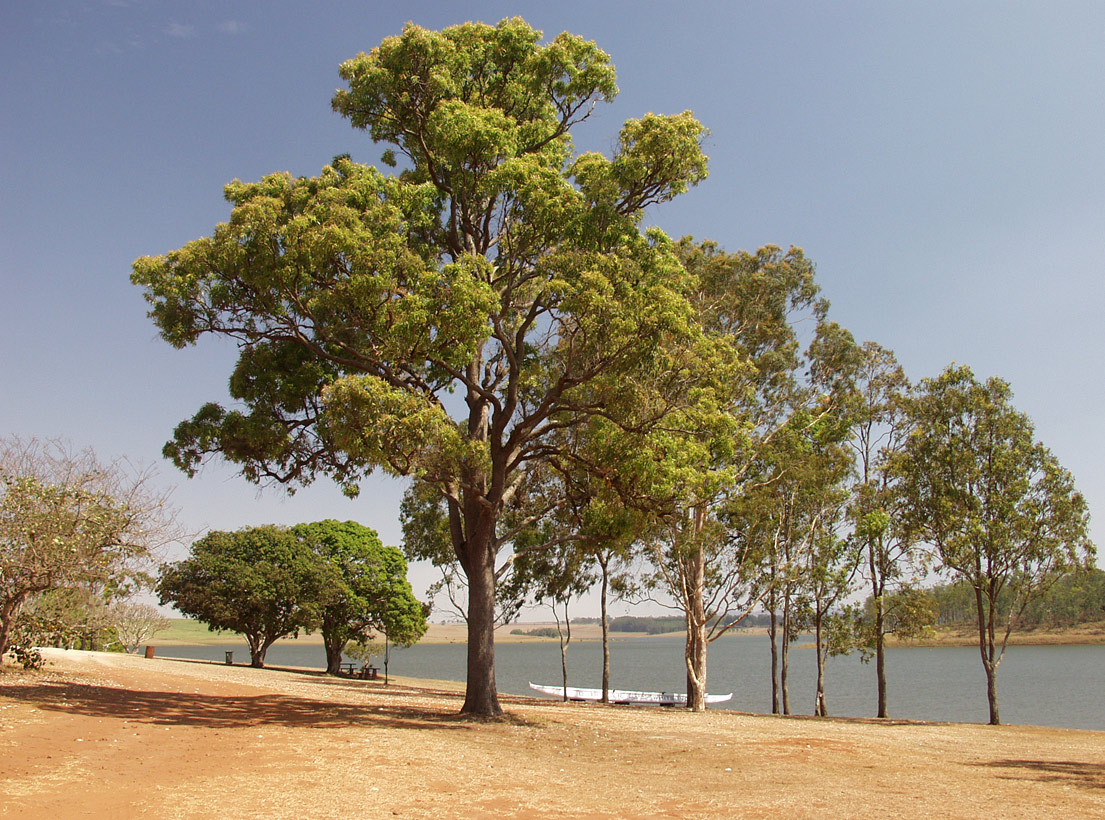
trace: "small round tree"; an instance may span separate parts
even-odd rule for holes
[[[373,632],[385,632],[391,642],[400,645],[412,645],[426,632],[426,610],[414,596],[407,575],[407,561],[397,548],[383,546],[375,531],[358,523],[349,521],[324,520],[316,523],[296,525],[291,531],[317,558],[324,579],[316,611],[318,625],[326,650],[328,674],[338,674],[343,652],[350,641],[365,642]]]

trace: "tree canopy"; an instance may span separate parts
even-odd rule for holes
[[[987,679],[991,724],[999,723],[996,677],[1011,629],[1026,606],[1068,569],[1091,563],[1095,550],[1088,537],[1088,513],[1084,497],[1075,489],[1073,477],[1035,437],[1031,420],[1012,406],[1010,385],[996,377],[980,383],[968,367],[951,365],[939,377],[922,381],[920,393],[909,405],[913,429],[903,450],[894,459],[893,470],[900,478],[906,526],[934,548],[938,568],[968,583],[974,592],[980,653]],[[1005,594],[1009,599],[1003,622],[999,600]]]
[[[262,525],[231,532],[214,531],[193,543],[190,558],[163,567],[158,588],[161,605],[172,603],[183,614],[199,619],[218,631],[231,631],[243,634],[249,645],[252,667],[263,667],[266,651],[278,639],[317,627],[319,618],[317,606],[322,594],[324,576],[321,566],[308,546],[285,529]]]
[[[493,630],[499,554],[511,546],[498,521],[530,470],[547,457],[555,433],[612,409],[621,378],[634,371],[679,381],[685,374],[677,362],[662,360],[675,338],[701,354],[703,340],[686,295],[693,283],[663,233],[638,227],[645,209],[680,194],[706,177],[703,128],[690,113],[644,116],[623,125],[611,156],[572,153],[571,130],[617,92],[609,57],[592,43],[565,32],[549,40],[518,18],[491,25],[471,23],[432,32],[414,25],[340,66],[347,87],[333,96],[334,109],[385,148],[382,162],[397,169],[389,175],[341,156],[312,179],[274,173],[258,183],[231,182],[225,192],[233,208],[228,222],[176,252],[135,261],[131,280],[144,288],[163,338],[180,347],[209,334],[231,337],[241,349],[229,388],[236,407],[208,404],[179,426],[165,453],[190,474],[214,452],[235,463],[249,480],[302,484],[329,475],[355,495],[358,481],[375,468],[414,478],[433,490],[446,508],[451,547],[468,584],[468,662],[465,713],[499,714],[494,673]]]
[[[391,642],[403,646],[414,644],[426,631],[426,611],[414,596],[407,575],[407,562],[398,548],[383,546],[374,530],[352,521],[326,520],[292,527],[290,533],[305,544],[318,560],[322,577],[319,599],[316,603],[318,626],[326,648],[328,673],[339,672],[343,650],[348,642],[367,642],[375,631],[385,633]]]

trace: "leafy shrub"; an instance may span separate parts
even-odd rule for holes
[[[26,669],[41,669],[44,664],[44,659],[41,653],[38,649],[33,647],[11,646],[8,651],[9,655]]]

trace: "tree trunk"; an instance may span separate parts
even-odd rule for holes
[[[984,663],[987,681],[987,694],[990,720],[989,721],[990,725],[1000,725],[997,686],[996,682],[997,674],[997,668],[993,663]]]
[[[779,677],[779,655],[777,643],[777,635],[778,631],[775,594],[774,588],[769,595],[769,636],[771,644],[771,680],[772,702],[772,714],[779,714],[780,708]]]
[[[0,662],[10,647],[9,644],[12,627],[20,609],[25,596],[20,596],[7,602],[3,609],[0,609]]]
[[[814,714],[823,718],[828,716],[825,692],[825,653],[823,648],[822,625],[822,616],[818,613],[815,618],[816,681],[815,707]]]
[[[602,627],[602,652],[603,656],[602,667],[602,704],[609,704],[610,666],[609,633],[609,625],[607,609],[608,581],[608,566],[607,562],[599,560],[602,571],[602,576],[600,592],[600,615]]]
[[[692,711],[700,712],[705,710],[705,701],[707,670],[707,653],[706,620],[703,596],[705,565],[705,556],[699,548],[688,560],[688,573],[690,584],[687,618],[687,636],[685,653],[687,670],[687,708]]]
[[[340,675],[342,656],[345,645],[345,641],[340,641],[324,632],[323,637],[327,661],[327,667],[326,671],[328,675]]]
[[[784,592],[783,599],[782,637],[780,649],[780,686],[782,705],[782,714],[791,715],[790,708],[788,680],[788,676],[790,633],[790,615],[789,592]]]
[[[875,650],[877,693],[877,718],[888,718],[885,658],[885,578],[886,574],[876,553],[876,541],[872,538],[868,538],[868,560],[872,581],[872,596],[875,608]]]
[[[554,601],[551,607],[556,621],[562,660],[562,679],[563,701],[566,702],[569,700],[568,693],[568,681],[567,650],[571,640],[570,622],[568,608],[568,602],[564,601],[564,627],[562,628],[556,608],[556,602]]]
[[[268,649],[272,642],[271,640],[265,640],[262,636],[256,635],[246,635],[252,662],[250,664],[252,668],[264,668],[264,660]]]
[[[883,630],[881,603],[877,603],[878,610],[876,614],[876,633],[875,637],[876,643],[875,651],[877,687],[877,717],[882,718],[888,718],[886,671],[885,648],[885,634]]]
[[[494,665],[495,589],[494,557],[487,545],[490,540],[490,530],[480,538],[474,538],[468,552],[469,562],[467,570],[469,588],[468,613],[467,674],[465,700],[460,713],[480,717],[497,717],[503,714],[497,695]]]
[[[995,660],[994,641],[994,624],[996,604],[994,600],[989,601],[989,608],[985,605],[982,589],[976,585],[975,589],[980,653],[987,680],[987,695],[989,711],[989,725],[1000,725],[996,679],[997,675],[997,664]]]
[[[687,669],[687,708],[692,711],[700,712],[705,710],[706,671],[707,654],[706,649],[705,624],[692,624],[688,622],[688,634],[685,654]]]

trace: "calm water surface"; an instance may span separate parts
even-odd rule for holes
[[[1017,646],[1009,648],[998,674],[1000,714],[1004,723],[1105,730],[1105,646]],[[977,649],[964,647],[890,649],[886,660],[890,716],[909,719],[984,723],[988,721],[984,674]],[[711,693],[734,693],[726,708],[759,713],[770,712],[770,643],[763,635],[730,635],[712,643],[709,650],[708,689]],[[611,644],[612,687],[685,692],[682,636],[616,639]],[[500,692],[530,695],[529,681],[559,685],[561,681],[560,651],[557,642],[501,643],[496,646],[496,674]],[[855,655],[829,659],[826,690],[830,714],[861,717],[875,715],[877,703],[874,667]],[[389,669],[395,675],[453,680],[466,679],[466,647],[462,644],[427,644],[392,650]],[[809,649],[792,649],[790,680],[791,712],[812,715],[816,674],[814,652]],[[576,686],[601,687],[601,642],[572,642],[568,651],[569,683]],[[277,645],[268,650],[266,665],[325,668],[323,646]],[[157,651],[158,656],[223,660],[225,651],[233,650],[236,663],[248,663],[248,648],[243,644],[166,647]]]

